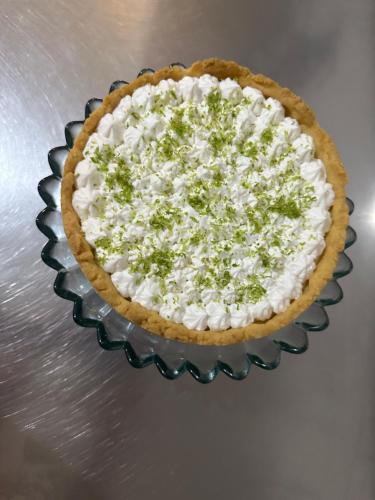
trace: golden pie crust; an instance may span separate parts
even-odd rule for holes
[[[331,278],[336,265],[339,253],[344,247],[348,214],[345,191],[347,176],[336,148],[331,138],[319,125],[312,110],[301,98],[264,75],[254,74],[248,69],[232,61],[211,58],[196,62],[186,69],[178,67],[160,69],[152,74],[145,74],[107,95],[99,108],[88,117],[66,160],[62,184],[61,203],[64,228],[71,249],[83,272],[100,296],[120,314],[144,329],[169,339],[208,345],[225,345],[270,335],[294,320],[316,300],[324,286]],[[315,270],[307,282],[302,295],[291,303],[286,311],[274,315],[266,321],[253,323],[245,327],[229,329],[225,331],[203,331],[191,330],[182,324],[178,324],[163,318],[156,311],[151,311],[139,304],[121,296],[114,286],[109,275],[96,263],[94,251],[85,239],[78,216],[72,207],[72,196],[75,188],[74,171],[77,164],[83,157],[83,150],[90,135],[95,131],[100,120],[105,114],[113,111],[123,97],[134,92],[137,88],[149,83],[154,85],[165,79],[179,80],[185,76],[200,76],[204,74],[211,74],[219,79],[236,78],[241,87],[250,86],[257,88],[267,97],[272,97],[280,101],[284,107],[287,115],[296,119],[300,124],[302,131],[312,136],[315,142],[316,154],[325,164],[328,182],[332,184],[335,194],[335,200],[331,209],[332,225],[326,236],[326,247],[318,262]]]

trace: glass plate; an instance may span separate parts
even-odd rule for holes
[[[213,381],[220,371],[232,378],[238,380],[244,379],[248,374],[252,365],[269,370],[276,368],[280,362],[281,351],[297,354],[303,353],[308,347],[308,339],[307,332],[321,331],[328,327],[329,319],[325,307],[338,303],[344,296],[338,280],[352,271],[352,262],[344,252],[340,254],[338,263],[332,279],[326,286],[316,301],[292,323],[271,336],[228,346],[202,346],[165,339],[142,329],[121,316],[99,297],[81,271],[69,248],[63,228],[60,207],[60,190],[64,164],[67,155],[82,127],[84,121],[71,121],[65,127],[66,145],[54,148],[48,153],[48,161],[53,174],[41,180],[38,186],[39,193],[47,206],[37,217],[36,222],[39,229],[48,239],[41,253],[42,259],[47,265],[58,272],[54,284],[54,291],[61,297],[73,302],[73,317],[76,323],[84,327],[95,328],[100,346],[108,350],[123,349],[130,364],[140,369],[154,363],[162,375],[169,379],[174,379],[188,371],[198,382],[207,383]],[[102,100],[94,98],[85,103],[85,119],[101,104]],[[349,226],[347,232],[345,249],[356,241],[356,232]],[[128,82],[119,79],[111,85],[110,92]],[[349,213],[353,213],[354,203],[348,199]],[[150,68],[145,68],[139,74],[155,71]],[[177,63],[170,66],[184,65]]]

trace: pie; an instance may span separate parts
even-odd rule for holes
[[[348,215],[345,195],[346,173],[332,140],[318,124],[312,111],[300,98],[263,75],[255,75],[235,62],[210,59],[194,63],[190,68],[164,68],[152,74],[146,74],[108,95],[101,106],[87,119],[66,160],[62,186],[62,213],[65,231],[71,248],[82,270],[100,296],[120,314],[146,330],[171,339],[202,344],[229,344],[268,335],[289,324],[315,300],[333,273],[339,252],[343,249]]]

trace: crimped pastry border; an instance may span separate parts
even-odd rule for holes
[[[290,323],[312,304],[331,277],[335,268],[339,252],[343,250],[348,219],[345,189],[347,176],[336,148],[330,137],[319,125],[312,110],[301,98],[264,75],[254,74],[248,69],[232,61],[211,58],[193,63],[190,68],[170,67],[163,68],[152,74],[145,74],[107,95],[99,108],[88,117],[66,160],[62,182],[61,203],[64,228],[71,249],[83,272],[100,296],[120,314],[146,330],[170,339],[205,345],[225,345],[263,337],[271,334]],[[135,89],[148,83],[155,84],[168,77],[178,81],[185,76],[199,76],[210,73],[219,79],[236,78],[241,87],[252,86],[262,91],[266,97],[273,97],[282,103],[288,115],[298,120],[302,130],[313,137],[316,148],[316,156],[324,162],[327,173],[327,179],[332,185],[335,192],[335,202],[331,209],[332,225],[326,236],[326,247],[301,296],[292,302],[285,312],[275,315],[263,322],[256,322],[245,327],[229,329],[225,331],[204,331],[190,330],[182,324],[178,324],[163,318],[156,312],[147,309],[139,304],[121,296],[114,286],[109,275],[96,262],[93,250],[85,239],[78,216],[72,207],[72,197],[74,189],[74,171],[77,164],[83,157],[83,150],[89,137],[96,129],[99,121],[107,112],[112,112],[125,95],[132,94]]]

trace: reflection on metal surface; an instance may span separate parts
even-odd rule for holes
[[[70,467],[63,463],[55,451],[48,450],[31,437],[29,432],[21,432],[8,420],[1,419],[0,424],[0,498],[5,500],[22,499],[60,499],[99,500],[103,498],[103,492],[89,484],[73,471]]]
[[[370,209],[368,212],[368,217],[367,217],[370,227],[370,228],[375,229],[375,198],[370,205]]]
[[[28,436],[71,469],[75,477],[85,478],[102,499],[113,499],[214,497],[223,500],[233,495],[248,499],[249,493],[267,500],[278,498],[309,500],[318,498],[374,500],[375,496],[374,464],[374,397],[375,249],[369,215],[374,199],[374,126],[373,109],[375,74],[374,59],[373,0],[317,2],[239,0],[235,2],[213,1],[131,0],[91,1],[4,0],[1,10],[0,95],[0,268],[0,414],[11,419],[18,430],[27,429]],[[35,191],[38,180],[50,174],[45,153],[64,140],[64,126],[70,119],[82,119],[82,105],[92,96],[103,96],[113,79],[132,79],[140,67],[161,66],[177,60],[188,62],[213,55],[234,59],[291,87],[312,105],[323,127],[333,135],[350,175],[348,194],[357,202],[352,222],[358,234],[358,242],[346,252],[355,263],[355,271],[341,281],[346,295],[341,303],[329,309],[330,327],[322,333],[310,334],[310,349],[302,356],[290,356],[274,373],[255,369],[247,381],[237,384],[222,376],[206,388],[186,376],[172,383],[160,377],[152,366],[139,372],[126,364],[121,351],[109,352],[99,349],[93,332],[76,326],[71,316],[71,304],[54,295],[52,284],[56,272],[41,263],[40,250],[46,239],[35,227],[34,218],[45,206]]]

